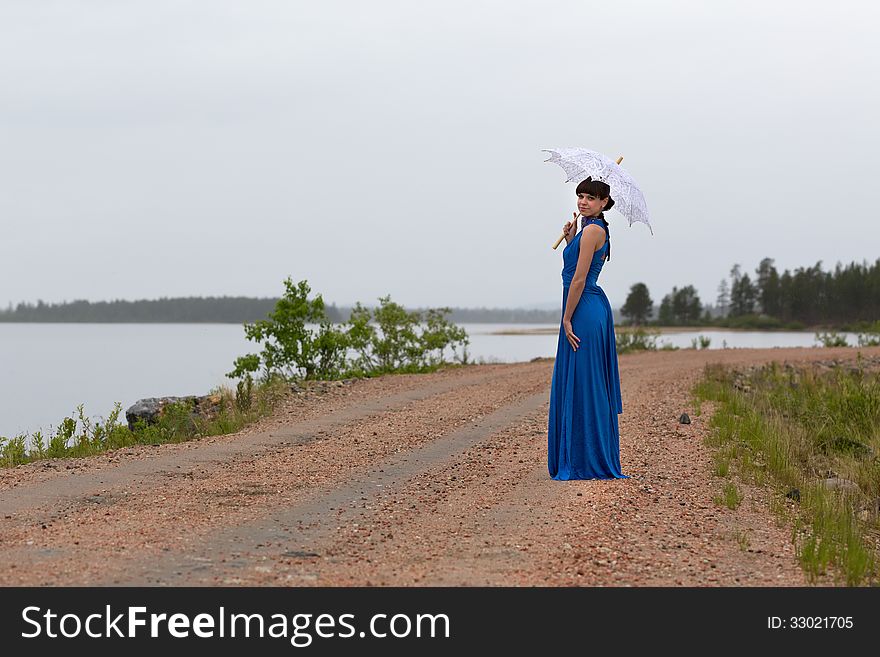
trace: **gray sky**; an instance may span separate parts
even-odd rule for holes
[[[0,303],[212,295],[279,296],[284,278],[304,279],[329,302],[374,304],[385,293],[406,306],[561,306],[561,252],[550,248],[574,208],[573,186],[540,148],[578,145],[625,158],[623,165],[640,183],[652,214],[654,234],[611,210],[612,256],[598,280],[615,306],[623,302],[632,283],[646,282],[656,303],[675,286],[694,284],[704,301],[714,302],[718,283],[736,261],[751,274],[762,257],[773,257],[781,269],[876,259],[880,251],[880,229],[873,196],[878,174],[878,8],[873,2],[701,2],[337,1],[65,1],[2,0],[0,7],[0,245]]]

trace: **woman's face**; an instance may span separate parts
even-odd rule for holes
[[[577,196],[577,203],[580,214],[586,217],[597,216],[604,208],[607,203],[607,199],[599,199],[598,197],[585,193],[579,193]]]

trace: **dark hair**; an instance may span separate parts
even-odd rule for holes
[[[575,191],[576,195],[583,193],[592,195],[601,199],[609,199],[604,209],[609,210],[614,206],[614,201],[610,196],[610,186],[605,182],[598,180],[593,180],[589,177],[579,183]]]
[[[587,194],[603,199],[609,199],[604,209],[608,210],[614,205],[614,201],[610,196],[610,186],[605,182],[588,177],[579,183],[575,190],[576,196],[582,193]],[[610,241],[610,233],[608,228],[609,224],[605,219],[603,210],[597,217],[602,220],[606,234],[606,239],[608,243],[608,249],[606,255],[606,260],[610,260],[610,252],[611,248]]]

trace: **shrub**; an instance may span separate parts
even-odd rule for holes
[[[815,332],[815,339],[825,347],[844,347],[848,346],[846,336],[836,332],[837,331],[830,331],[826,332]]]
[[[649,331],[640,327],[631,331],[627,331],[616,334],[616,343],[618,354],[625,353],[632,351],[649,350],[658,350],[657,339],[661,333],[658,331]]]
[[[450,347],[457,358],[456,346],[467,346],[468,340],[466,332],[448,321],[444,316],[452,311],[448,308],[430,309],[423,313],[406,311],[404,307],[392,301],[389,295],[379,298],[380,305],[372,312],[357,302],[348,321],[338,329],[325,317],[323,301],[319,294],[313,301],[308,299],[310,288],[305,280],[296,285],[288,278],[285,282],[287,292],[267,319],[245,326],[247,339],[264,342],[262,352],[238,357],[228,377],[242,377],[238,387],[242,394],[247,394],[244,379],[262,369],[261,377],[264,382],[275,373],[288,380],[301,378],[329,380],[347,377],[372,376],[388,372],[416,372],[428,370],[443,365],[445,348]],[[305,324],[320,322],[320,328],[316,336]],[[467,362],[466,348],[461,362]],[[348,351],[354,351],[354,358],[349,358]],[[241,401],[242,408],[249,402]]]

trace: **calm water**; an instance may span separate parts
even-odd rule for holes
[[[116,401],[121,402],[123,411],[140,398],[173,395],[203,395],[220,384],[234,388],[234,381],[225,377],[237,356],[258,351],[257,345],[246,340],[241,324],[30,324],[0,323],[0,436],[10,436],[42,429],[44,435],[51,434],[65,416],[75,416],[77,405],[84,404],[84,414],[94,420],[106,417]],[[548,328],[547,324],[462,324],[471,337],[468,351],[472,360],[491,362],[515,362],[556,355],[558,325],[549,326],[555,333],[540,335],[492,335],[497,330]],[[813,333],[780,333],[709,331],[701,333],[711,339],[710,349],[745,347],[762,348],[815,345]],[[658,342],[687,348],[697,333],[684,332],[663,335]],[[847,334],[851,344],[856,344],[855,335]]]

